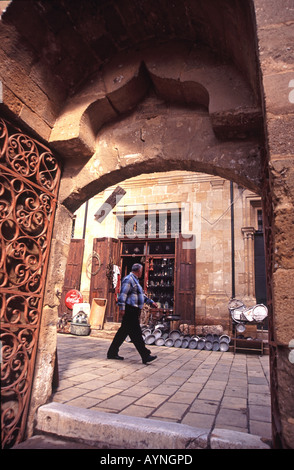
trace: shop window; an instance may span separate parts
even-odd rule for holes
[[[177,236],[181,231],[181,212],[178,208],[174,210],[167,210],[147,211],[143,213],[122,214],[118,214],[117,218],[119,225],[119,238],[171,238]]]
[[[140,282],[147,296],[158,304],[159,309],[155,309],[153,313],[157,315],[168,314],[172,314],[174,306],[175,248],[175,239],[166,239],[164,240],[147,240],[140,242],[134,242],[127,240],[121,241],[122,275],[123,277],[130,272],[132,265],[137,262],[143,264],[143,275]]]
[[[257,211],[257,228],[258,232],[263,232],[263,216],[262,211],[263,210],[259,209]]]
[[[165,254],[174,254],[175,252],[175,242],[171,240],[172,241],[167,241],[157,242],[159,241],[154,242],[150,242],[148,246],[148,254],[152,255],[156,255],[160,254],[164,255]]]
[[[123,243],[122,248],[122,255],[133,255],[137,256],[145,254],[145,244],[144,242],[142,243]]]

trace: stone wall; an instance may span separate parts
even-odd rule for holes
[[[57,334],[58,308],[60,296],[64,281],[64,275],[69,248],[72,220],[72,216],[67,209],[59,205],[56,211],[54,227],[51,245],[50,258],[47,275],[47,279],[38,345],[37,357],[36,361],[33,387],[31,397],[31,401],[28,419],[27,434],[32,435],[34,423],[34,416],[37,409],[40,405],[47,402],[52,393],[52,381],[57,359]]]
[[[294,6],[292,1],[287,1],[268,2],[264,0],[255,0],[259,54],[264,94],[265,125],[267,136],[267,146],[269,165],[269,176],[268,185],[265,192],[265,199],[271,198],[272,203],[270,207],[266,204],[268,213],[268,219],[271,224],[268,237],[268,268],[271,272],[269,286],[272,297],[270,342],[271,346],[271,368],[272,392],[279,390],[272,403],[273,411],[273,435],[275,445],[294,448],[294,394],[285,395],[285,390],[293,390],[294,384],[294,365],[289,360],[289,343],[294,337],[294,312],[293,308],[294,298],[294,252],[293,248],[294,230],[293,216],[294,190],[294,172],[293,168],[294,160],[293,148],[294,140],[294,105],[291,95],[292,88],[291,81],[294,77],[293,50],[294,26]]]

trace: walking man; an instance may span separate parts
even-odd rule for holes
[[[157,304],[155,303],[145,295],[139,281],[143,271],[143,266],[137,263],[132,266],[132,271],[123,279],[120,293],[118,299],[118,303],[120,310],[123,314],[123,317],[121,325],[114,338],[109,348],[107,355],[107,359],[112,359],[123,360],[124,358],[118,355],[119,349],[121,345],[128,335],[135,346],[141,357],[144,365],[156,359],[157,356],[151,356],[151,351],[147,349],[143,340],[140,325],[140,316],[144,303],[144,302],[157,308]]]

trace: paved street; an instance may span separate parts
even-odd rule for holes
[[[271,423],[269,377],[269,356],[239,354],[151,346],[152,353],[157,355],[159,359],[148,365],[143,365],[137,352],[131,343],[123,343],[119,353],[125,357],[124,361],[106,360],[106,354],[110,341],[106,339],[58,334],[58,343],[59,385],[53,396],[53,401],[69,405],[111,413],[175,422],[212,430],[216,428],[229,429],[258,435],[266,439],[271,439]]]

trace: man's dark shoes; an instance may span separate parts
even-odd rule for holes
[[[143,359],[142,360],[143,364],[146,364],[153,361],[158,357],[156,356],[149,355],[147,358]]]
[[[118,355],[118,354],[116,355],[107,355],[107,359],[120,360],[124,360],[124,357]]]

